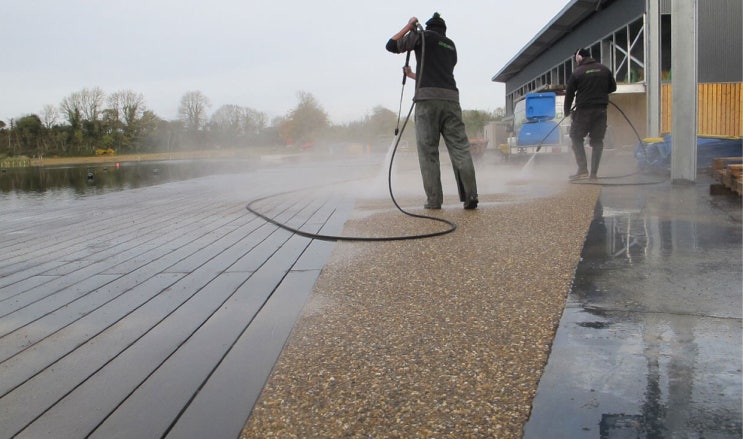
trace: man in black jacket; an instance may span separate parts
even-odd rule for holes
[[[564,116],[572,115],[570,134],[573,149],[578,167],[577,173],[570,176],[571,180],[581,179],[589,177],[584,142],[586,135],[590,135],[589,143],[592,148],[590,179],[596,179],[604,144],[603,142],[607,126],[607,106],[609,102],[609,94],[617,90],[616,82],[611,71],[591,57],[588,49],[579,49],[575,54],[575,60],[578,66],[573,72],[568,81],[564,103]],[[575,111],[570,112],[575,97]]]
[[[415,52],[417,64],[414,74],[407,65],[404,70],[405,74],[417,82],[415,96],[416,108],[415,119],[418,155],[422,178],[427,200],[424,206],[427,209],[440,209],[443,201],[439,157],[439,140],[443,137],[449,153],[457,183],[460,201],[464,202],[464,209],[477,209],[478,199],[474,167],[470,151],[470,146],[462,118],[462,112],[459,102],[459,95],[453,73],[457,58],[456,48],[452,40],[446,37],[446,22],[436,13],[426,23],[426,31],[417,32],[418,19],[414,17],[396,34],[387,42],[386,49],[393,53]]]

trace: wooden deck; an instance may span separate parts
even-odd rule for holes
[[[252,408],[306,298],[334,244],[299,237],[262,221],[244,209],[248,201],[282,188],[265,182],[276,176],[266,174],[250,176],[219,176],[72,200],[47,200],[31,206],[6,203],[0,214],[0,437],[30,438],[133,437],[224,438],[237,437]],[[328,196],[317,199],[280,197],[264,204],[267,213],[304,230],[338,235],[352,206],[351,200]]]

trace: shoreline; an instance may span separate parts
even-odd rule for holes
[[[167,153],[152,153],[94,156],[65,157],[37,158],[30,159],[30,166],[42,167],[66,165],[102,164],[106,163],[176,160],[207,159],[248,158],[256,155],[260,156],[263,149],[252,152],[241,150],[231,149],[233,150],[209,151],[183,151]]]

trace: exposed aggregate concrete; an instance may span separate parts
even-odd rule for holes
[[[455,221],[458,230],[443,236],[420,240],[365,243],[339,242],[316,283],[314,289],[244,429],[241,438],[520,438],[550,349],[599,193],[599,187],[561,183],[553,195],[523,201],[501,194],[481,196],[480,209],[467,212],[452,200],[440,211],[417,211]],[[346,223],[344,234],[372,236],[424,233],[443,229],[440,223],[407,217],[393,209],[383,209],[368,199],[356,207],[357,214]]]

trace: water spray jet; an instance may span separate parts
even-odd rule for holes
[[[397,209],[404,214],[412,217],[444,223],[449,227],[441,231],[423,234],[382,237],[365,237],[324,235],[305,232],[288,226],[264,215],[253,208],[253,204],[276,195],[262,198],[252,201],[246,206],[247,210],[268,222],[291,232],[307,238],[329,241],[393,241],[419,239],[439,236],[453,232],[457,227],[456,223],[442,218],[412,213],[405,210],[396,202],[392,188],[392,173],[395,155],[399,146],[400,141],[415,106],[414,99],[401,128],[399,125],[402,107],[402,102],[406,80],[405,68],[409,67],[410,51],[408,51],[406,57],[406,63],[403,69],[402,87],[398,117],[398,125],[394,130],[395,138],[385,160],[389,160],[387,181],[391,200]],[[423,40],[421,57],[420,61],[421,69],[425,61],[425,33],[420,23],[416,23],[415,32],[420,32]],[[416,81],[416,90],[420,82]]]

